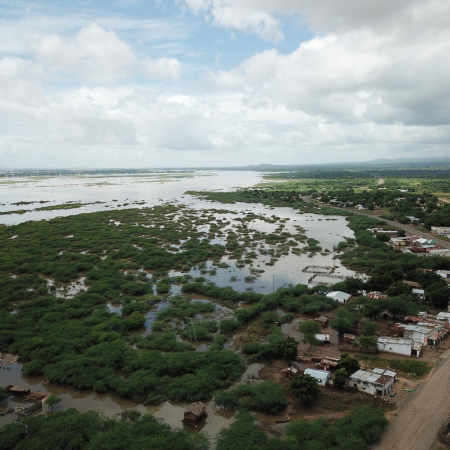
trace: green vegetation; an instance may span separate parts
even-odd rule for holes
[[[62,399],[54,394],[52,394],[45,400],[45,404],[51,407],[52,413],[54,410],[54,406],[62,402]]]
[[[312,321],[305,321],[300,323],[299,328],[300,331],[303,335],[303,343],[309,343],[311,348],[318,343],[316,336],[316,334],[320,333],[320,326],[317,322],[310,320]]]
[[[323,419],[318,419],[314,421],[298,420],[289,423],[286,430],[286,437],[282,438],[269,437],[261,430],[255,426],[256,419],[250,413],[242,411],[236,416],[236,420],[228,428],[221,431],[217,441],[217,450],[342,450],[366,450],[377,441],[383,430],[388,425],[382,409],[376,410],[366,406],[354,408],[351,413],[331,423]]]
[[[346,383],[349,375],[348,374],[346,370],[347,369],[342,368],[341,369],[337,369],[334,374],[333,381],[333,385],[337,386],[338,387],[343,387]]]
[[[342,353],[340,359],[339,364],[339,368],[345,370],[345,371],[349,377],[351,375],[360,369],[360,365],[357,359],[356,359],[352,357],[346,353]]]
[[[59,449],[86,450],[118,450],[126,447],[138,450],[151,449],[165,449],[206,450],[210,448],[207,438],[201,434],[190,434],[181,430],[172,431],[168,425],[162,424],[149,414],[141,416],[135,411],[127,415],[122,421],[109,418],[95,411],[80,413],[73,409],[69,409],[63,412],[56,412],[48,416],[42,414],[21,419],[27,425],[26,434],[19,435],[17,423],[8,424],[0,430],[0,449],[5,450],[19,450],[32,449],[36,450]]]
[[[431,366],[427,363],[422,361],[412,360],[407,360],[385,359],[370,355],[359,355],[358,358],[363,361],[367,363],[372,367],[388,367],[397,372],[401,375],[410,375],[414,377],[420,378],[427,374],[431,370]]]
[[[294,397],[300,399],[303,403],[307,404],[311,403],[319,397],[320,389],[318,385],[318,381],[314,378],[307,374],[299,374],[289,383],[289,387]]]
[[[256,411],[272,413],[278,413],[287,407],[288,403],[285,392],[283,387],[274,383],[266,381],[261,383],[240,385],[236,388],[218,393],[214,398],[216,404],[226,409],[237,409],[240,407],[245,407]]]

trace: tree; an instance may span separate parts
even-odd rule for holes
[[[231,425],[227,428],[223,428],[219,433],[217,440],[217,450],[257,450],[265,447],[267,443],[267,435],[259,428],[255,426],[256,418],[251,413],[242,411],[237,414],[235,419]]]
[[[54,394],[52,394],[46,399],[45,403],[49,406],[51,407],[53,413],[54,407],[54,406],[62,402],[62,399]]]
[[[330,326],[340,334],[343,334],[351,331],[353,327],[353,323],[348,319],[343,317],[340,317],[330,320]]]
[[[362,332],[364,336],[372,336],[378,329],[378,324],[375,322],[369,321],[362,324]]]
[[[450,298],[450,289],[445,285],[441,283],[434,283],[425,288],[425,293],[426,297],[430,299],[430,300],[436,308],[445,308],[448,306]]]
[[[314,321],[310,320],[311,321],[307,321],[300,323],[299,329],[300,331],[303,335],[303,343],[308,343],[310,344],[310,348],[311,350],[312,346],[318,343],[318,339],[317,341],[316,336],[320,331],[320,327],[318,323]]]
[[[387,303],[387,308],[388,312],[392,314],[394,320],[397,315],[401,315],[404,316],[413,312],[416,313],[418,312],[418,307],[412,302],[400,297],[396,297],[388,300]]]
[[[389,289],[388,290],[388,295],[392,297],[401,295],[406,294],[411,294],[412,292],[412,287],[408,285],[408,284],[401,281],[396,281],[398,282],[393,283]]]
[[[314,378],[307,374],[300,374],[295,376],[295,377],[289,384],[290,389],[294,397],[301,399],[303,403],[308,404],[315,400],[319,396],[320,389],[318,385],[318,381]]]
[[[362,311],[362,315],[366,317],[373,318],[374,318],[380,315],[386,308],[386,302],[385,300],[375,299],[369,299],[363,304]]]
[[[288,337],[282,341],[280,345],[281,345],[281,351],[283,355],[288,360],[295,360],[298,354],[298,341],[297,341],[292,337]]]
[[[360,336],[359,341],[360,346],[364,348],[373,348],[377,346],[377,340],[371,336]]]
[[[345,369],[349,377],[351,375],[360,369],[360,365],[358,361],[347,353],[343,353],[341,356],[339,363],[339,368]]]
[[[344,369],[339,369],[335,371],[335,372],[333,380],[333,383],[335,386],[342,387],[346,384],[348,376],[347,371]]]

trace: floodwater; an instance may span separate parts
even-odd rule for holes
[[[239,291],[252,290],[256,292],[269,293],[281,286],[300,283],[307,284],[312,274],[304,271],[307,266],[334,267],[333,278],[322,275],[316,277],[316,282],[335,283],[339,281],[338,277],[356,276],[355,272],[343,267],[338,259],[333,259],[333,248],[346,238],[354,237],[344,217],[323,216],[309,213],[303,214],[290,208],[272,208],[264,205],[243,203],[222,204],[200,200],[184,193],[188,190],[227,190],[255,185],[262,180],[261,174],[255,172],[221,171],[213,172],[199,171],[192,175],[181,174],[180,178],[172,177],[143,176],[50,177],[13,179],[0,179],[0,212],[31,209],[70,202],[93,203],[76,209],[41,211],[32,211],[21,214],[0,215],[0,223],[11,225],[30,220],[41,220],[103,210],[150,207],[167,202],[177,202],[194,209],[220,209],[238,213],[219,213],[216,218],[230,221],[230,225],[220,231],[224,234],[213,238],[212,243],[225,245],[227,231],[235,231],[243,224],[234,220],[251,213],[268,217],[275,215],[283,220],[275,223],[269,223],[258,218],[246,223],[248,229],[271,234],[279,228],[294,235],[300,232],[318,241],[324,252],[294,254],[289,252],[280,256],[274,264],[269,266],[271,255],[260,255],[252,262],[251,267],[237,268],[236,261],[224,256],[221,262],[228,264],[227,268],[216,267],[209,260],[204,268],[194,268],[189,272],[193,277],[202,276],[220,286],[230,286]],[[37,390],[56,394],[64,400],[55,409],[76,408],[80,411],[99,410],[110,416],[116,416],[123,410],[134,408],[142,412],[150,411],[157,417],[174,427],[180,427],[185,405],[167,402],[157,407],[147,407],[107,394],[99,394],[43,383],[43,378],[26,377],[21,374],[21,363],[16,363],[0,370],[0,385],[15,384]],[[211,401],[207,406],[208,417],[203,428],[209,435],[214,436],[232,421],[234,414],[217,408]],[[62,288],[50,285],[58,296],[70,298],[85,287],[83,278]],[[167,300],[155,305],[146,315],[145,333],[150,332],[152,324],[160,311],[169,305],[171,301]],[[251,363],[240,382],[256,382],[261,365]],[[209,315],[219,319],[230,315],[231,311],[218,305],[215,312]],[[258,421],[274,424],[274,416],[257,414]],[[0,418],[0,426],[17,419],[13,413]],[[121,305],[107,304],[110,313],[121,313]],[[9,398],[9,404],[13,407],[23,403],[23,398]],[[266,251],[274,247],[263,242],[257,242],[258,249]],[[180,285],[173,285],[171,294],[180,293]],[[23,201],[36,203],[25,205],[12,205]],[[183,275],[174,271],[169,276]],[[254,272],[263,269],[263,274]],[[250,274],[256,277],[249,280]]]
[[[118,417],[123,410],[134,409],[143,413],[150,412],[157,418],[162,420],[174,428],[182,428],[183,411],[189,403],[167,401],[157,406],[146,406],[137,404],[131,401],[108,394],[98,394],[91,391],[81,391],[65,386],[56,386],[49,383],[45,384],[43,377],[30,377],[21,375],[22,364],[14,362],[8,369],[4,368],[0,369],[0,385],[18,384],[22,387],[27,387],[34,391],[41,391],[56,395],[62,398],[62,402],[54,407],[54,411],[63,410],[73,407],[82,412],[90,410],[99,410],[111,417]],[[201,425],[200,429],[214,438],[222,428],[230,425],[236,412],[223,410],[210,401],[206,404],[207,418]],[[249,383],[258,382],[258,372],[264,365],[255,363],[248,366],[238,383]],[[0,427],[17,420],[17,415],[12,412],[4,416],[0,416]],[[20,406],[26,403],[22,397],[9,397],[8,402],[11,407]],[[274,423],[274,415],[257,414],[258,420],[270,424]],[[42,410],[36,413],[47,413],[51,410],[44,404]],[[196,431],[196,428],[186,427],[187,431]]]

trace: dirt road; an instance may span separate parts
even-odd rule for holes
[[[418,389],[399,411],[397,416],[390,423],[380,442],[373,450],[430,450],[435,448],[438,431],[450,413],[450,350],[446,350],[439,359],[436,367],[427,380],[421,383]]]

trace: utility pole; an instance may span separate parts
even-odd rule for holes
[[[275,279],[275,277],[278,275],[272,275],[273,281],[273,293],[275,293],[275,281],[274,283]]]

